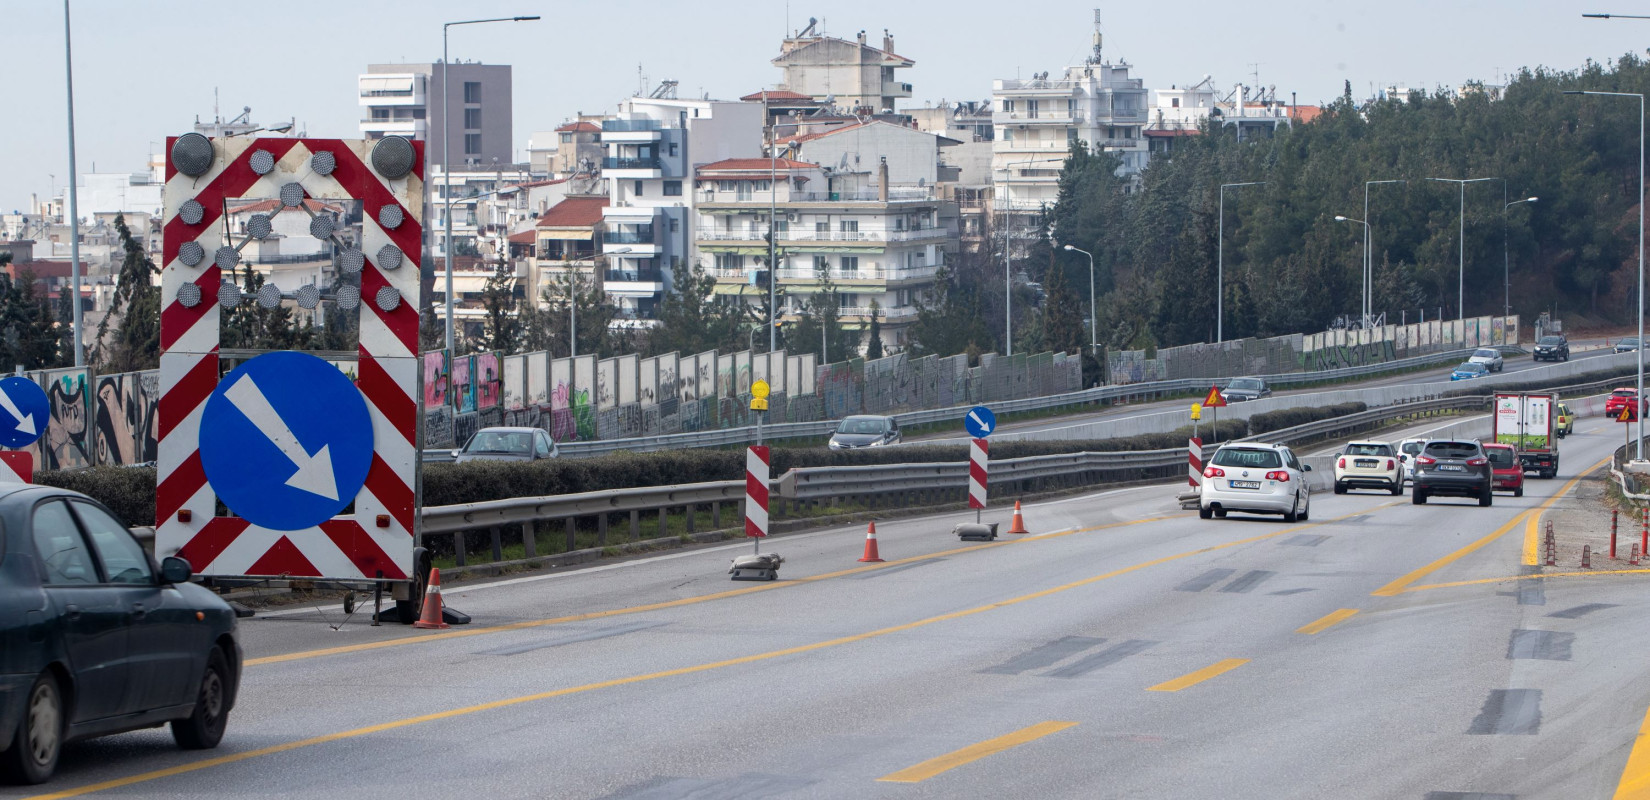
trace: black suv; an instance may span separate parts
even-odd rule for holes
[[[1493,504],[1493,468],[1477,440],[1433,440],[1426,442],[1414,461],[1412,500],[1415,505],[1425,504],[1430,496],[1452,496],[1476,498],[1482,508]]]
[[[1568,361],[1569,355],[1569,349],[1566,337],[1561,335],[1548,335],[1540,338],[1533,351],[1533,357],[1535,361],[1551,360],[1556,361]]]

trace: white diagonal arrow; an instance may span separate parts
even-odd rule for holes
[[[11,398],[4,391],[0,391],[0,407],[17,420],[17,430],[28,435],[34,435],[37,431],[34,420],[33,415],[26,415],[22,414]]]
[[[330,458],[329,445],[324,445],[312,456],[305,450],[296,437],[249,375],[244,375],[224,393],[234,406],[296,466],[296,472],[285,481],[291,487],[336,501],[338,497],[337,484]]]
[[[981,429],[983,433],[989,434],[991,431],[991,425],[981,418],[976,411],[971,410],[969,413],[969,417],[975,421]]]

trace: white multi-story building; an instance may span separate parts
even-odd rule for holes
[[[879,162],[872,172],[826,170],[817,164],[781,158],[748,158],[722,161],[698,167],[695,180],[696,242],[701,257],[714,263],[718,295],[740,297],[756,309],[757,319],[767,319],[767,295],[761,273],[768,258],[769,208],[775,209],[772,224],[777,254],[777,287],[781,293],[779,321],[796,321],[805,298],[820,291],[819,270],[824,269],[839,294],[840,318],[848,329],[868,330],[876,301],[884,347],[897,350],[909,342],[909,327],[916,319],[918,301],[928,296],[956,233],[940,226],[939,203],[931,186],[891,186],[888,166]]]
[[[1065,68],[1064,73],[1052,79],[1046,71],[1029,79],[1002,79],[994,81],[993,99],[995,136],[992,165],[998,210],[1022,221],[1057,200],[1059,175],[1072,144],[1080,141],[1093,150],[1111,152],[1120,158],[1123,174],[1136,174],[1145,167],[1149,152],[1142,131],[1147,121],[1147,92],[1140,79],[1129,77],[1130,64],[1105,62],[1101,55],[1101,37],[1097,18],[1092,55],[1082,64]]]
[[[755,157],[761,154],[765,111],[761,104],[732,101],[687,100],[665,97],[634,97],[623,102],[615,118],[602,120],[601,142],[607,148],[601,171],[609,186],[609,203],[603,210],[602,252],[607,258],[604,287],[610,299],[618,303],[622,317],[644,326],[654,319],[657,306],[671,288],[674,270],[681,269],[692,255],[693,197],[691,186],[694,165],[739,157]]]
[[[808,96],[836,107],[863,114],[892,113],[898,99],[911,97],[911,84],[898,81],[897,71],[915,66],[913,61],[895,53],[893,37],[885,30],[881,49],[868,44],[865,31],[859,31],[856,42],[814,33],[815,25],[811,23],[807,28],[782,42],[781,54],[771,61],[785,72],[780,89]]]

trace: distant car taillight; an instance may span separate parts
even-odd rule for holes
[[[1472,466],[1482,466],[1488,463],[1488,459],[1481,457],[1476,457],[1467,460],[1465,465]]]
[[[1211,466],[1205,469],[1204,475],[1205,477],[1212,478],[1225,477],[1225,472],[1217,467]]]
[[[1424,455],[1416,457],[1416,464],[1429,465],[1436,463],[1436,459]]]
[[[1342,469],[1346,469],[1346,461],[1344,457],[1338,460],[1338,467]]]
[[[1288,482],[1290,479],[1288,471],[1268,471],[1265,476],[1267,480],[1272,480],[1280,482]]]
[[[1387,459],[1386,464],[1386,469],[1391,470],[1395,469],[1395,462],[1391,459]]]

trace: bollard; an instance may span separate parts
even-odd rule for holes
[[[1641,532],[1640,552],[1641,556],[1650,554],[1650,505],[1643,510],[1643,522]]]
[[[1631,546],[1629,564],[1635,566],[1639,565],[1640,561],[1640,551],[1639,546],[1636,544]]]
[[[1554,535],[1552,531],[1548,530],[1546,537],[1545,546],[1546,555],[1545,562],[1545,566],[1556,566],[1556,547]]]
[[[1585,545],[1584,543],[1581,559],[1581,569],[1588,570],[1592,569],[1591,560],[1590,545]]]
[[[1612,561],[1617,559],[1617,511],[1612,509],[1612,520],[1610,540],[1610,551],[1609,556]]]

